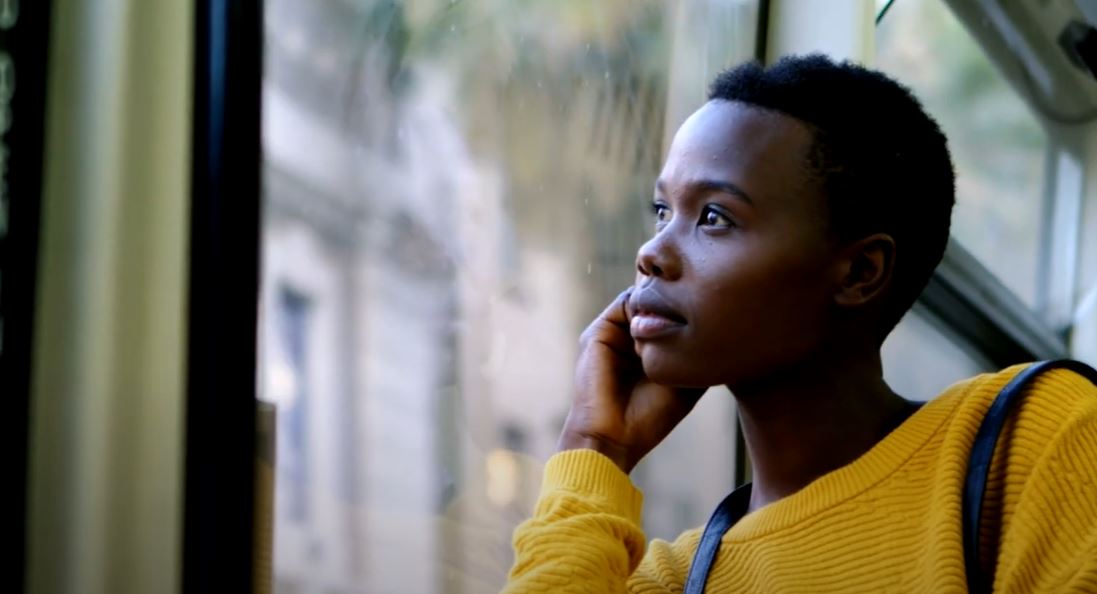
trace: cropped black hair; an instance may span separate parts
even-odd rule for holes
[[[942,258],[948,238],[955,191],[955,178],[946,138],[912,93],[905,87],[885,75],[849,62],[837,63],[822,55],[788,56],[766,68],[752,62],[720,73],[710,86],[709,99],[736,101],[779,112],[808,124],[815,136],[807,159],[810,170],[820,181],[827,200],[830,230],[841,240],[851,241],[880,231],[891,235],[896,244],[892,286],[886,304],[880,341],[887,335],[916,300]]]

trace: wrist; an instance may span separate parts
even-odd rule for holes
[[[607,457],[625,473],[629,474],[634,465],[629,461],[626,450],[623,446],[601,438],[579,432],[565,430],[561,435],[557,445],[557,452],[578,449],[589,449],[600,453]]]

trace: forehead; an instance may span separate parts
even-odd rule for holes
[[[743,189],[757,202],[786,203],[810,192],[812,201],[817,200],[812,184],[808,184],[807,156],[812,140],[812,131],[800,121],[780,113],[737,102],[714,100],[704,105],[687,119],[675,135],[659,180],[670,191],[698,180],[711,180],[729,182]]]

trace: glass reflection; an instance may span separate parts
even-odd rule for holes
[[[274,572],[276,592],[497,592],[511,563],[511,529],[529,514],[540,479],[540,462],[551,453],[567,407],[578,333],[610,298],[631,282],[635,249],[651,230],[647,206],[668,133],[703,100],[704,86],[717,70],[752,56],[758,3],[745,0],[483,1],[269,0],[266,4],[266,68],[264,94],[265,205],[260,398],[277,406]],[[645,512],[654,537],[700,523],[730,485],[732,473],[673,463],[672,442],[636,475],[648,495]],[[680,449],[733,448],[730,398],[711,398],[713,408],[679,436]],[[677,480],[654,483],[646,478],[672,471]]]

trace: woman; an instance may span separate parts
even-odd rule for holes
[[[709,99],[677,132],[654,190],[655,236],[638,250],[636,284],[611,303],[583,334],[572,407],[559,440],[559,452],[548,462],[535,515],[517,529],[508,592],[681,592],[702,533],[700,528],[685,532],[673,542],[646,542],[640,523],[642,497],[627,475],[690,411],[706,387],[723,384],[736,396],[754,482],[741,498],[744,515],[726,532],[707,578],[708,591],[962,591],[966,590],[960,515],[961,490],[973,437],[991,401],[1018,368],[958,383],[921,408],[892,391],[882,378],[880,345],[924,287],[945,250],[954,195],[954,178],[945,138],[907,90],[880,73],[820,56],[789,57],[766,69],[751,64],[722,73],[713,83]],[[981,563],[1000,591],[1097,591],[1097,394],[1085,378],[1058,369],[1038,378],[1010,423],[994,458],[984,506]],[[731,464],[707,452],[695,452],[689,464]]]

